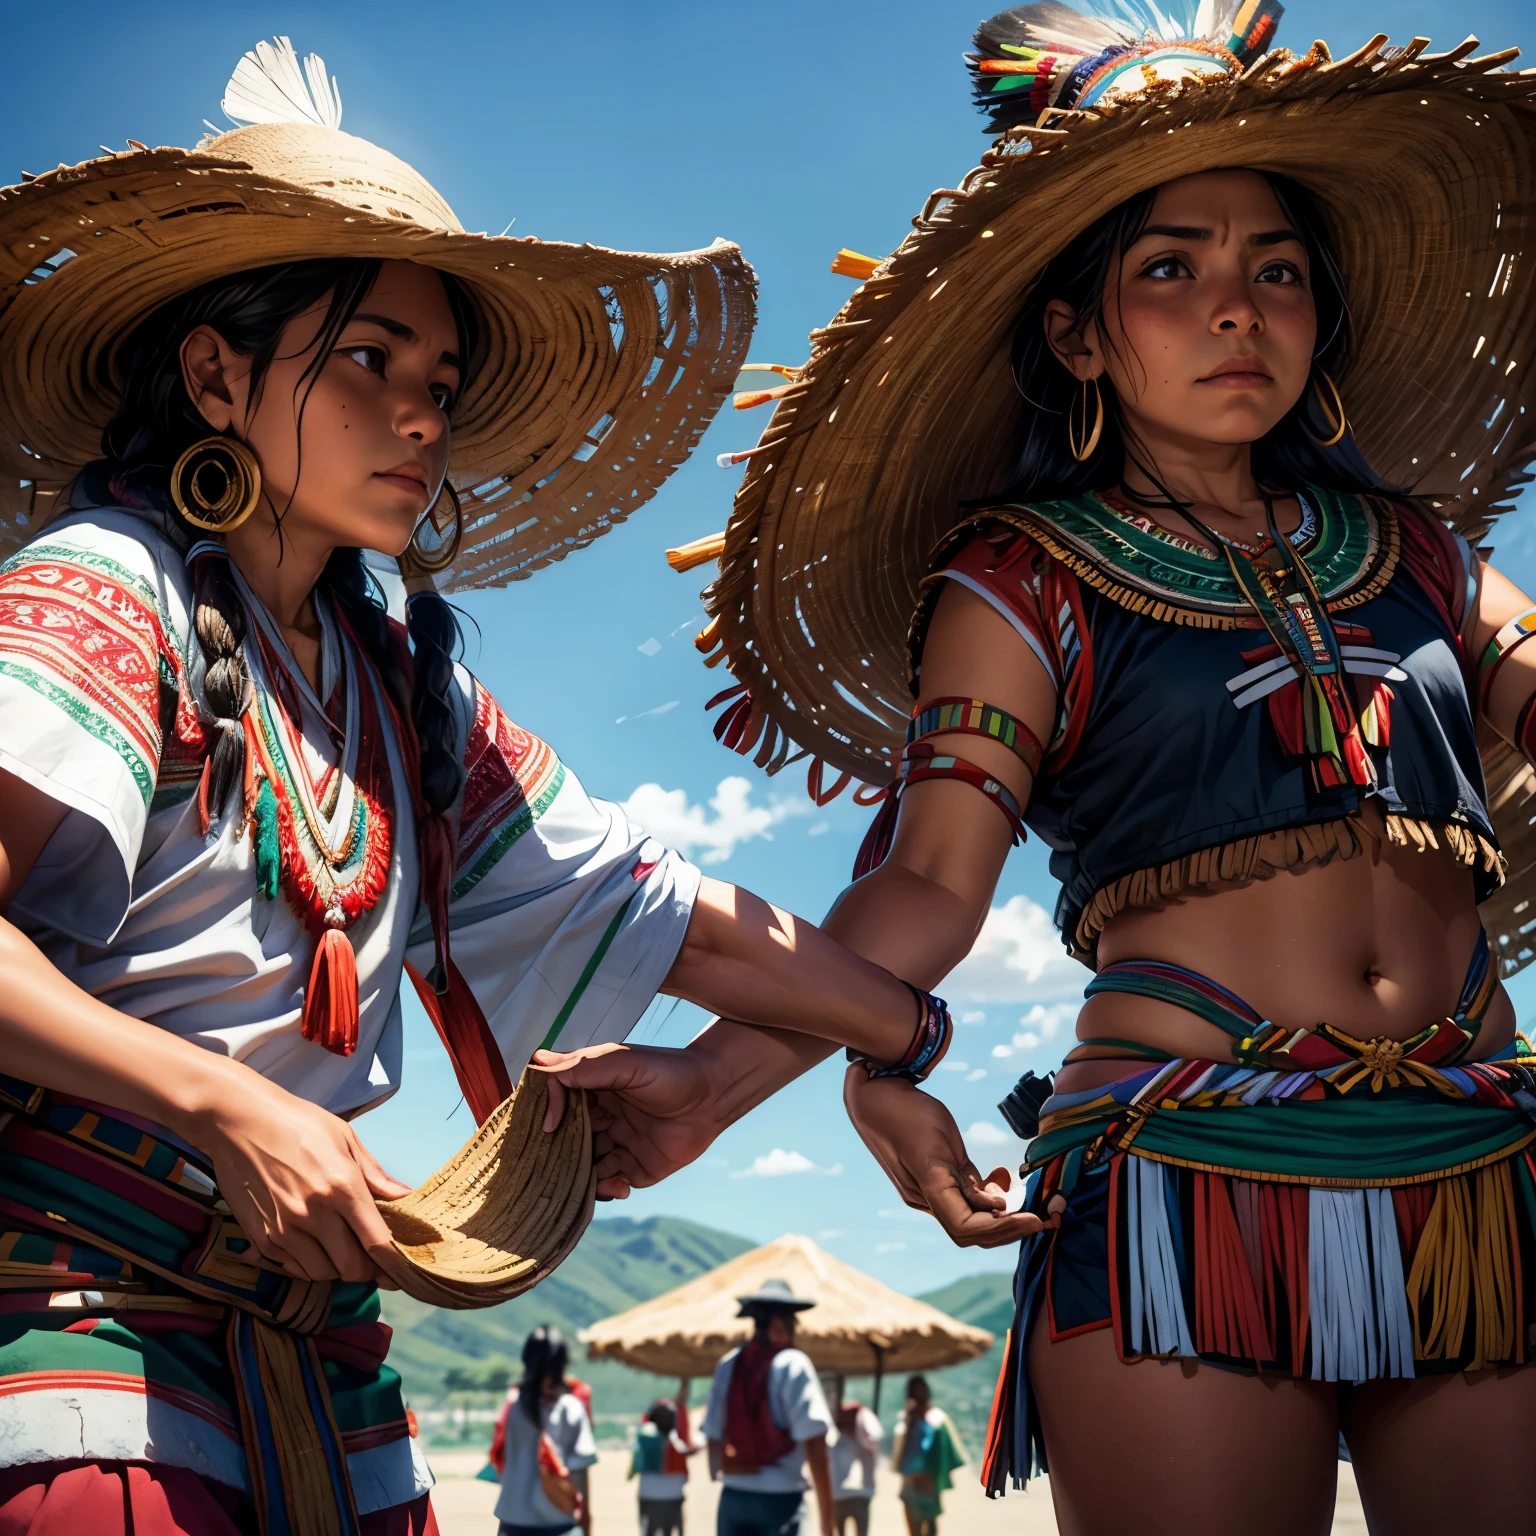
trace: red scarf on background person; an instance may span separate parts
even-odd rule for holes
[[[725,1441],[722,1470],[730,1474],[749,1474],[773,1465],[795,1448],[795,1440],[772,1420],[768,1397],[768,1381],[771,1364],[784,1346],[775,1346],[765,1337],[756,1337],[743,1348],[735,1359],[727,1397]]]

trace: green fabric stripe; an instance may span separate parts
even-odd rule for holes
[[[1465,1102],[1448,1102],[1432,1090],[1400,1090],[1386,1097],[1367,1093],[1328,1100],[1262,1102],[1254,1106],[1210,1107],[1149,1112],[1131,1144],[1133,1152],[1255,1173],[1305,1178],[1367,1180],[1429,1175],[1515,1149],[1532,1136],[1532,1121],[1522,1112]]]
[[[1161,1001],[1195,1014],[1238,1040],[1248,1038],[1263,1024],[1252,1024],[1234,1011],[1197,989],[1174,978],[1141,974],[1136,972],[1107,972],[1094,977],[1085,989],[1085,999],[1104,993],[1124,993]]]
[[[558,762],[545,787],[533,802],[525,802],[521,809],[500,826],[494,836],[484,847],[472,866],[453,886],[450,895],[450,901],[458,901],[486,876],[519,838],[543,816],[560,792],[566,776],[564,765]]]
[[[614,916],[585,967],[574,989],[567,999],[538,1049],[551,1050],[569,1017],[586,989],[617,934],[627,914],[643,887],[638,885]]]
[[[154,788],[154,772],[128,737],[116,728],[104,714],[32,667],[0,656],[0,675],[20,682],[51,702],[91,735],[113,750],[122,760],[132,776],[147,807]]]

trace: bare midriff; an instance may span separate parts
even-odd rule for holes
[[[1386,841],[1379,811],[1368,805],[1364,820],[1378,835],[1366,855],[1284,872],[1249,884],[1200,892],[1160,908],[1127,910],[1110,921],[1099,938],[1098,963],[1157,959],[1200,972],[1240,996],[1266,1019],[1290,1029],[1311,1029],[1325,1022],[1363,1041],[1381,1037],[1407,1039],[1455,1010],[1480,928],[1471,872],[1447,852],[1404,848]],[[1219,1029],[1175,1005],[1124,994],[1102,994],[1086,1002],[1077,1021],[1077,1038],[1110,1037],[1139,1042],[1187,1059],[1232,1060],[1232,1040]],[[1064,1067],[1055,1080],[1057,1092],[1082,1091],[1145,1069],[1145,1061],[1100,1060]],[[1489,1005],[1470,1059],[1494,1054],[1514,1038],[1514,1008],[1501,985]]]

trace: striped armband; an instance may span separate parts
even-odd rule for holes
[[[1009,789],[976,764],[955,756],[938,754],[929,742],[916,742],[905,749],[900,770],[900,779],[903,789],[915,783],[931,780],[947,779],[958,780],[980,790],[1002,813],[1008,821],[1014,844],[1028,840],[1019,801]]]
[[[1502,626],[1487,646],[1479,662],[1478,677],[1479,712],[1485,712],[1493,681],[1499,669],[1512,653],[1536,632],[1536,608],[1531,608]]]
[[[954,733],[975,735],[995,740],[1012,752],[1032,774],[1038,772],[1044,757],[1044,746],[1027,726],[1005,711],[979,700],[956,697],[941,697],[919,707],[914,713],[905,738],[909,746],[934,736]]]
[[[928,1077],[946,1053],[953,1037],[953,1024],[947,1005],[941,999],[906,982],[918,1003],[921,1016],[909,1046],[901,1059],[888,1065],[881,1065],[849,1047],[846,1053],[848,1061],[863,1064],[870,1079],[899,1078],[918,1085]]]

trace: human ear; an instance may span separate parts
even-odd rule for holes
[[[1101,377],[1106,369],[1098,346],[1096,325],[1091,320],[1084,326],[1079,325],[1077,314],[1065,300],[1050,300],[1045,307],[1043,319],[1048,345],[1058,361],[1080,381]]]
[[[244,359],[239,358],[217,332],[207,325],[200,325],[188,334],[180,347],[180,363],[183,382],[192,403],[214,432],[226,432],[243,412],[249,368]]]

